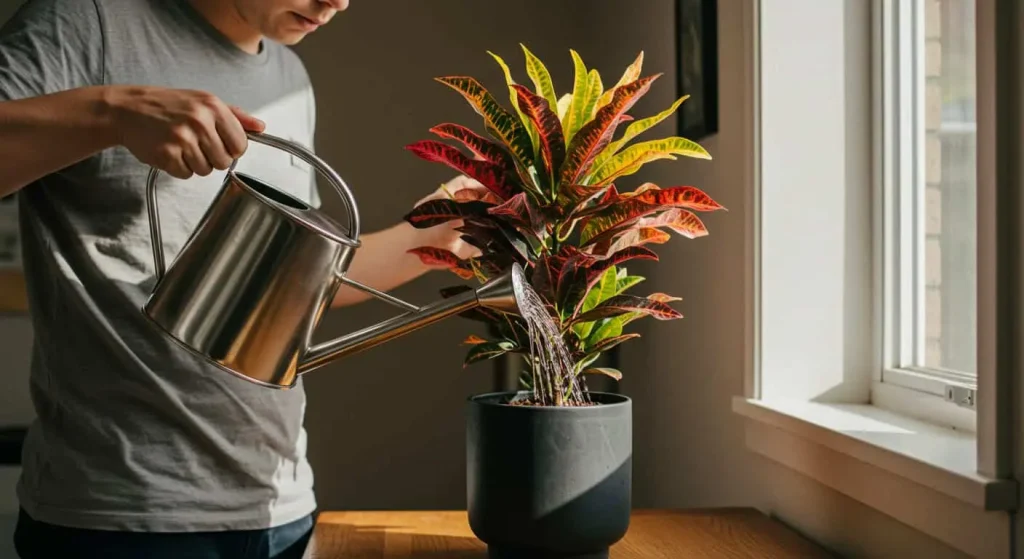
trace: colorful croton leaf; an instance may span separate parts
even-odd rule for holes
[[[684,157],[707,160],[712,158],[698,143],[683,137],[641,138],[674,115],[688,97],[684,95],[660,112],[635,118],[630,112],[655,84],[661,74],[643,75],[644,55],[642,51],[614,85],[606,89],[597,70],[588,68],[577,51],[569,51],[573,78],[570,89],[560,94],[547,66],[522,44],[526,80],[518,81],[503,57],[489,52],[504,73],[506,90],[493,93],[474,78],[466,76],[441,77],[436,80],[459,93],[479,118],[475,123],[441,123],[429,130],[437,139],[415,142],[406,148],[421,159],[444,165],[485,185],[487,192],[467,188],[420,204],[405,216],[413,227],[426,228],[457,220],[464,240],[480,250],[480,255],[466,260],[438,247],[418,247],[410,251],[430,265],[445,267],[460,278],[485,282],[519,263],[562,333],[574,361],[574,375],[601,375],[620,380],[620,370],[593,365],[601,354],[640,336],[624,329],[638,319],[673,320],[683,317],[671,304],[681,299],[664,293],[634,294],[645,278],[627,273],[627,262],[659,260],[653,249],[677,235],[693,240],[709,234],[699,214],[726,209],[701,189],[687,184],[663,185],[645,182],[630,188],[626,182],[650,164]],[[527,325],[518,317],[477,308],[462,315],[487,327],[463,341],[468,347],[466,365],[510,354],[530,354]],[[520,381],[534,391],[532,363],[528,359]],[[441,291],[445,298],[472,289],[466,285],[454,285]]]

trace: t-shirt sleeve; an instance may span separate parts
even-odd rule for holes
[[[85,86],[102,85],[104,73],[104,47],[101,18],[94,0],[27,0],[0,29],[0,101],[32,97]]]

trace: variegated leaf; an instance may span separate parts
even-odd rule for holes
[[[552,78],[547,68],[542,61],[531,52],[526,46],[521,44],[521,47],[524,53],[528,75],[535,86],[535,92],[546,99],[553,110],[557,110],[558,102]]]
[[[438,81],[459,92],[484,119],[488,131],[507,146],[517,161],[527,168],[532,163],[533,151],[529,135],[518,119],[501,106],[488,91],[473,77],[454,76],[437,78]]]

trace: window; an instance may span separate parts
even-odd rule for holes
[[[885,295],[884,369],[880,381],[919,392],[958,399],[976,386],[976,228],[975,0],[911,0],[884,4],[881,58],[882,138],[880,154],[882,194]]]

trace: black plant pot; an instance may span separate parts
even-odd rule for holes
[[[479,395],[469,399],[467,423],[467,482],[469,523],[475,535],[488,546],[489,556],[495,559],[598,559],[608,557],[609,547],[623,537],[629,525],[631,506],[632,410],[630,398],[617,394],[591,393],[592,400],[601,405],[581,407],[542,407],[505,405],[518,393],[504,392]]]

